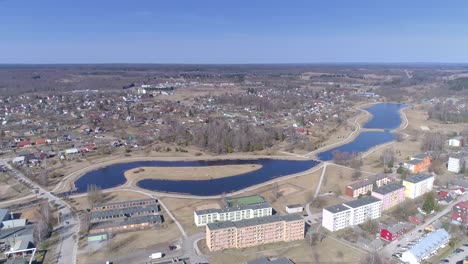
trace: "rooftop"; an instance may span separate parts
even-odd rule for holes
[[[146,223],[162,223],[162,217],[159,215],[149,215],[147,216],[142,216],[127,218],[109,221],[105,221],[92,223],[90,225],[90,230],[95,229],[106,228],[122,226],[126,225],[130,225]]]
[[[357,189],[361,188],[365,186],[372,185],[377,181],[388,177],[389,176],[383,173],[381,173],[368,177],[368,178],[358,182],[353,183],[349,185],[347,185],[353,189]]]
[[[381,186],[381,187],[374,190],[372,191],[383,195],[384,195],[395,191],[400,189],[404,189],[405,187],[403,185],[395,184],[389,184],[387,185]]]
[[[199,215],[215,213],[221,213],[237,211],[252,209],[270,208],[272,206],[267,202],[263,202],[263,203],[247,205],[241,205],[223,208],[210,209],[198,210],[194,212],[198,215]]]
[[[425,237],[418,243],[403,254],[408,253],[413,255],[416,259],[420,260],[427,256],[432,252],[436,250],[449,241],[450,236],[445,229],[439,229],[435,231],[430,233]]]
[[[107,210],[100,210],[91,212],[91,219],[102,218],[112,217],[123,216],[135,214],[159,212],[159,206],[157,205],[147,205],[149,206],[131,207],[123,208]]]
[[[422,153],[423,154],[419,154],[415,156],[412,156],[413,159],[421,159],[421,160],[425,158],[430,157],[426,154]]]
[[[210,230],[222,229],[231,228],[242,228],[250,226],[262,225],[265,224],[278,222],[283,221],[289,222],[294,221],[298,221],[302,220],[303,221],[302,217],[296,214],[283,215],[285,216],[278,215],[274,215],[255,218],[250,219],[246,219],[234,222],[232,221],[224,221],[220,222],[208,223],[207,226]]]
[[[344,205],[352,208],[356,208],[381,201],[381,200],[372,196],[365,196],[365,197],[355,200],[349,202],[345,202]]]
[[[324,208],[324,209],[332,213],[336,213],[348,210],[351,208],[345,206],[342,204],[338,204],[336,205],[331,206]]]
[[[112,206],[119,205],[136,204],[144,202],[152,201],[155,203],[157,203],[157,199],[151,198],[149,199],[133,200],[117,202],[101,204],[96,205],[92,208],[100,209],[102,207]]]
[[[406,178],[404,181],[412,183],[417,183],[423,181],[432,177],[433,177],[432,175],[428,174],[417,174],[417,175]]]

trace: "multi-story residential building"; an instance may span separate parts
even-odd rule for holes
[[[372,196],[382,200],[382,211],[388,210],[390,208],[396,205],[397,205],[405,200],[405,187],[401,185],[395,184],[390,184],[383,186],[372,191]]]
[[[304,239],[305,223],[302,217],[295,214],[282,216],[278,215],[274,215],[237,221],[228,221],[209,223],[206,226],[206,240],[208,248],[212,251],[221,250],[231,248],[242,248],[255,246],[282,241],[286,242]]]
[[[366,197],[341,204],[336,205],[328,207],[323,209],[322,222],[322,226],[331,231],[335,231],[363,223],[367,220],[379,218],[381,216],[382,206],[382,201],[379,199],[372,196],[366,196]]]
[[[409,177],[403,181],[403,186],[405,186],[405,197],[412,199],[416,198],[432,190],[434,181],[434,176],[429,174],[420,174],[413,176]]]
[[[342,204],[337,204],[323,209],[322,220],[322,226],[331,231],[335,231],[343,229],[350,226],[351,208],[348,207]]]
[[[423,171],[426,170],[431,163],[432,162],[432,158],[428,155],[424,154],[420,154],[415,156],[410,157],[410,161],[404,163],[403,166],[407,169],[412,173],[418,173]]]
[[[272,215],[272,208],[270,204],[266,202],[265,203],[250,205],[244,205],[224,208],[218,209],[212,209],[200,210],[194,211],[194,221],[197,226],[205,226],[206,224],[221,221],[237,221]]]
[[[384,174],[377,174],[361,181],[346,186],[345,191],[345,195],[350,196],[348,197],[356,198],[360,196],[361,195],[365,195],[369,193],[373,190],[374,186],[379,187],[380,187],[390,182],[388,175]]]
[[[200,210],[194,211],[194,221],[197,226],[204,226],[209,223],[220,221],[237,221],[259,217],[267,216],[272,215],[272,208],[270,204],[266,202],[264,198],[258,195],[251,195],[253,196],[248,196],[233,198],[226,200],[226,207],[219,209],[210,209]]]
[[[447,171],[458,173],[465,169],[468,163],[468,154],[462,153],[457,153],[459,154],[454,154],[449,157],[448,162]]]

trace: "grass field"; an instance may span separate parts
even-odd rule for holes
[[[245,173],[260,169],[263,166],[256,164],[248,164],[244,165],[233,165],[219,166],[197,167],[142,167],[126,171],[125,176],[129,182],[134,182],[143,179],[158,179],[181,180],[207,180],[231,176]]]
[[[28,190],[21,184],[15,179],[4,173],[0,173],[0,201],[3,201],[11,199],[19,198],[31,194],[29,190]]]

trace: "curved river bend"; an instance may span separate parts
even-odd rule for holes
[[[176,180],[144,179],[137,182],[137,186],[153,191],[206,196],[217,195],[236,191],[280,177],[307,171],[319,163],[312,160],[290,160],[268,159],[238,159],[236,160],[210,160],[188,161],[139,161],[114,164],[88,172],[75,181],[76,192],[86,192],[87,185],[94,184],[104,189],[116,187],[125,183],[126,179],[124,175],[125,171],[140,167],[190,167],[232,165],[255,164],[261,165],[261,169],[242,174],[209,180]],[[349,152],[363,152],[375,146],[389,142],[396,138],[395,134],[388,132],[362,132],[351,142],[317,154],[319,160],[331,160],[333,156],[333,151],[337,150]],[[407,105],[382,103],[374,105],[366,109],[373,117],[365,124],[363,128],[375,128],[389,130],[398,128],[401,123],[400,110]]]

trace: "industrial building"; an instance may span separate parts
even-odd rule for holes
[[[430,233],[424,237],[416,244],[402,254],[401,260],[406,263],[413,264],[418,264],[427,259],[433,254],[434,254],[441,248],[445,247],[448,243],[451,237],[444,228],[442,228]]]

